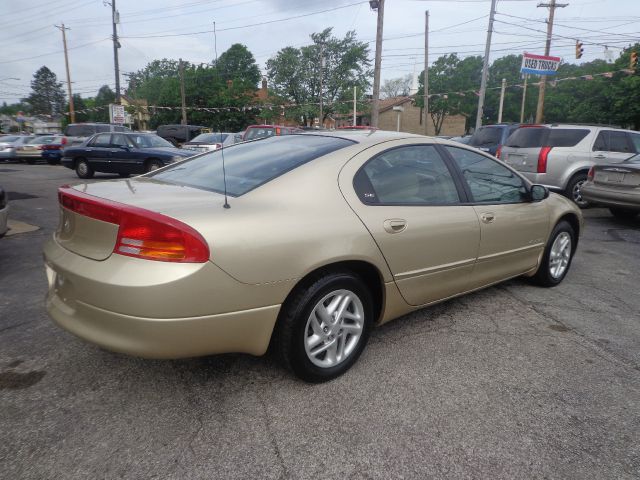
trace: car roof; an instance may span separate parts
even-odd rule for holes
[[[354,141],[360,144],[372,145],[386,141],[403,139],[408,138],[421,138],[434,143],[444,143],[448,140],[439,139],[410,133],[380,130],[334,130],[332,131],[305,131],[293,135],[336,137]]]

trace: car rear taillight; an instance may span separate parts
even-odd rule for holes
[[[66,145],[68,141],[67,137],[62,137],[61,141],[61,145]]]
[[[500,159],[501,155],[501,153],[502,145],[498,145],[495,156],[496,158]]]
[[[593,181],[595,173],[593,165],[589,170],[588,173],[587,178],[589,181]]]
[[[69,187],[59,187],[58,193],[61,206],[78,214],[119,226],[117,238],[113,253],[144,259],[170,262],[203,263],[209,260],[209,248],[200,234],[191,227],[178,220],[158,213],[85,194]]]
[[[40,146],[37,146],[38,151],[39,150],[43,150],[45,149],[43,145],[38,145]]]
[[[537,169],[537,173],[546,173],[547,169],[547,162],[549,153],[553,147],[547,146],[543,146],[540,151],[538,158]]]

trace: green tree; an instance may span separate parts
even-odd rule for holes
[[[433,123],[435,135],[439,135],[445,118],[449,115],[461,114],[466,116],[468,120],[475,117],[477,109],[477,97],[472,92],[479,88],[482,68],[482,56],[473,56],[460,59],[456,53],[440,56],[429,69],[429,113]],[[419,89],[416,95],[416,106],[424,107],[423,98],[424,90],[423,73],[419,77]]]
[[[255,88],[260,80],[261,76],[260,70],[252,53],[243,44],[233,44],[228,50],[224,52],[214,64],[219,75],[226,81],[230,80],[235,83],[241,82],[248,88]]]
[[[36,71],[31,82],[31,94],[24,101],[30,104],[32,113],[37,114],[53,115],[62,113],[64,108],[65,101],[65,97],[62,85],[57,79],[56,75],[48,67],[44,66]]]
[[[311,34],[312,44],[300,48],[288,47],[281,50],[272,58],[267,61],[267,72],[272,87],[275,93],[290,102],[294,102],[298,106],[286,112],[292,118],[302,118],[303,123],[309,123],[311,119],[318,115],[320,97],[321,93],[324,105],[322,121],[329,115],[335,112],[340,113],[349,111],[350,106],[345,101],[355,85],[362,93],[370,84],[369,80],[372,75],[368,44],[357,40],[355,32],[349,31],[342,39],[332,36],[332,28],[327,28],[321,32]],[[320,74],[322,70],[322,92],[320,92]],[[324,68],[320,65],[324,58]]]

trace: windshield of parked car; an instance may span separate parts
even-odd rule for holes
[[[134,143],[136,147],[141,148],[164,148],[169,147],[174,148],[172,144],[169,142],[156,135],[142,134],[138,135],[128,135],[129,139]]]
[[[251,140],[261,138],[269,137],[275,135],[275,128],[269,127],[264,128],[260,127],[258,128],[251,128],[247,131],[245,140]]]
[[[78,124],[74,125],[70,125],[66,127],[65,134],[66,136],[77,137],[87,137],[93,135],[97,131],[95,125]]]
[[[227,192],[230,196],[239,196],[283,174],[317,158],[353,144],[355,142],[341,138],[310,135],[291,135],[270,138],[255,142],[242,143],[184,161],[160,172],[150,175],[153,179],[175,184],[193,187],[223,193],[224,185],[222,166],[222,152],[224,152]]]
[[[57,138],[58,137],[48,136],[43,136],[39,137],[36,137],[32,139],[27,142],[29,144],[49,144],[54,142]]]
[[[472,136],[469,140],[468,145],[477,147],[480,146],[486,146],[500,143],[502,132],[502,127],[480,127]]]
[[[229,134],[221,133],[203,133],[193,138],[190,142],[211,143],[223,143],[227,138]]]

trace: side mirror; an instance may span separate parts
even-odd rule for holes
[[[531,187],[530,191],[530,195],[531,201],[536,202],[541,201],[549,197],[550,192],[548,188],[544,186],[535,184]]]

